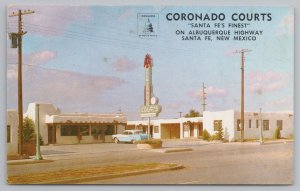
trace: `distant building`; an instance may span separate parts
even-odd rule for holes
[[[293,137],[294,131],[293,125],[293,121],[294,117],[292,112],[263,112],[261,118],[259,113],[255,112],[245,112],[244,123],[244,139],[259,139],[260,135],[260,127],[261,121],[263,128],[263,138],[273,138],[274,133],[276,128],[280,128],[281,136],[286,138]],[[235,141],[241,139],[240,122],[240,112],[233,110],[228,110],[224,111],[220,111],[214,112],[205,111],[203,115],[203,126],[210,134],[214,134],[216,131],[216,126],[221,125],[224,132],[224,136],[225,140],[231,141]]]
[[[202,138],[202,133],[205,128],[211,135],[216,133],[217,127],[220,125],[223,129],[225,140],[232,141],[239,140],[241,136],[240,125],[240,112],[233,110],[227,110],[225,111],[219,111],[213,112],[205,111],[202,117],[183,118],[173,119],[155,119],[151,120],[150,132],[153,138],[158,139],[174,139],[197,138]],[[276,127],[279,127],[282,137],[287,138],[293,137],[293,116],[292,112],[263,112],[261,118],[263,129],[263,138],[273,138]],[[244,139],[259,139],[260,135],[260,115],[256,112],[245,112],[244,131]],[[140,129],[147,132],[148,120],[141,120],[139,121],[128,121],[127,124],[126,129]]]
[[[192,118],[188,118],[166,119],[157,119],[151,120],[150,133],[153,138],[158,139],[175,139],[194,138],[198,138],[202,136],[203,125],[203,118],[201,117],[194,117]],[[146,120],[142,120],[140,121],[128,121],[127,124],[126,129],[139,129],[143,130],[147,133],[148,121]]]
[[[18,116],[18,112],[15,110],[7,110],[6,123],[7,124],[6,129],[7,134],[6,143],[7,155],[17,155],[18,153]]]

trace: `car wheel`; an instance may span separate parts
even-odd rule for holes
[[[119,143],[119,140],[116,138],[114,138],[114,141],[115,143]]]

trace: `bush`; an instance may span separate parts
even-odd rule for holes
[[[162,141],[158,139],[154,139],[146,140],[148,139],[144,140],[140,140],[135,142],[137,144],[162,144]]]
[[[273,137],[275,139],[280,139],[281,137],[280,129],[277,127],[275,130]]]
[[[34,124],[33,120],[28,117],[26,117],[25,119],[24,117],[23,124],[23,139],[24,143],[28,143],[31,140],[35,138],[34,128]]]
[[[217,132],[214,134],[210,136],[209,140],[211,141],[218,140],[223,141],[224,140],[224,136],[223,129],[220,125],[217,129]]]
[[[221,126],[218,126],[216,134],[216,140],[224,140],[224,136],[223,129]]]
[[[203,136],[202,134],[203,140],[209,141],[211,136],[207,130],[205,128],[203,131]]]
[[[211,141],[218,140],[216,134],[214,134],[210,136],[209,141]]]

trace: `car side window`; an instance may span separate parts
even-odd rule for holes
[[[129,135],[132,135],[132,132],[128,132]]]
[[[128,132],[127,131],[122,133],[125,135],[128,135]]]

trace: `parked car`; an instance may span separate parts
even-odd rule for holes
[[[112,137],[115,143],[124,142],[129,142],[133,143],[135,141],[144,140],[148,138],[148,135],[141,130],[126,130],[122,133],[124,134],[118,134],[112,135]]]

